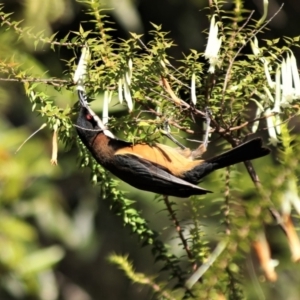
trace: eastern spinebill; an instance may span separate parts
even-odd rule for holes
[[[81,105],[77,122],[77,131],[80,138],[84,144],[92,154],[96,161],[113,174],[122,180],[139,189],[152,192],[159,194],[180,197],[188,197],[192,195],[199,195],[212,192],[197,186],[201,179],[215,170],[223,168],[237,163],[262,157],[270,153],[270,149],[263,147],[261,138],[256,138],[239,145],[233,149],[211,158],[207,159],[193,159],[191,155],[187,155],[176,148],[161,144],[150,145],[145,143],[141,143],[133,144],[129,142],[121,140],[111,135],[107,135],[104,130],[99,127],[94,115],[81,98],[79,93],[79,97]]]

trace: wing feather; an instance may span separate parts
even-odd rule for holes
[[[115,162],[117,167],[110,170],[118,177],[135,187],[160,194],[164,194],[181,197],[188,197],[191,195],[211,193],[210,191],[199,187],[173,175],[166,169],[157,164],[152,161],[149,161],[134,154],[127,154],[115,154]]]

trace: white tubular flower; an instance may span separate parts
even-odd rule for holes
[[[269,65],[267,64],[269,64],[265,59],[264,64],[264,68],[267,81],[270,88],[274,88],[275,84],[275,83],[276,82],[272,81],[271,76],[269,70]]]
[[[191,83],[191,99],[194,105],[196,105],[197,100],[196,93],[196,83],[195,85],[196,78],[195,73],[192,74]]]
[[[274,102],[274,98],[272,94],[269,89],[265,86],[263,87],[266,93],[266,94],[271,101]]]
[[[118,82],[118,92],[119,102],[121,103],[124,101],[122,100],[125,98],[126,103],[127,103],[130,113],[131,112],[133,108],[133,103],[131,94],[130,90],[131,80],[132,78],[133,62],[131,58],[128,61],[128,71],[126,71],[122,79],[121,77]],[[123,94],[124,95],[124,98],[123,98]]]
[[[130,77],[132,77],[133,63],[132,59],[130,58],[128,61],[128,65]]]
[[[258,44],[258,40],[256,36],[254,36],[253,40],[250,40],[250,44],[252,51],[255,56],[259,56],[259,55],[261,52]],[[269,81],[268,80],[269,85],[272,84],[271,78],[270,75],[268,68],[268,64],[267,60],[263,57],[260,57],[260,61],[264,63],[265,70],[266,76],[267,77]]]
[[[219,60],[218,54],[221,47],[222,42],[222,38],[218,38],[218,26],[216,22],[215,21],[215,15],[213,15],[211,19],[210,25],[210,29],[209,33],[208,40],[204,56],[209,62],[210,66],[208,72],[210,73],[214,73],[215,71],[215,66],[218,64]]]
[[[88,61],[90,57],[90,55],[89,48],[86,46],[82,48],[80,59],[75,72],[73,78],[74,83],[77,84],[77,90],[81,90],[84,91],[84,82],[83,82],[86,76],[87,70]]]
[[[133,63],[131,57],[128,62],[128,72],[125,73],[125,76],[128,87],[129,85],[130,87],[132,76]]]
[[[277,67],[275,83],[271,78],[269,70],[269,63],[264,59],[264,66],[265,74],[268,84],[271,89],[275,88],[275,104],[273,110],[274,112],[279,113],[281,108],[279,107],[286,108],[291,106],[291,102],[296,99],[300,99],[300,80],[296,59],[292,51],[290,51],[290,54],[287,54],[287,58],[282,60],[280,68],[280,76],[278,73],[279,71]],[[255,52],[255,42],[253,42],[253,52]],[[269,97],[273,102],[272,97]],[[268,95],[271,93],[269,91]]]
[[[123,102],[123,89],[122,84],[123,86],[123,81],[121,77],[118,81],[118,96],[120,104],[124,103]]]
[[[258,21],[257,26],[259,27],[265,20],[267,16],[268,10],[269,2],[268,0],[264,0],[263,3],[263,14],[260,20]]]
[[[273,122],[275,126],[275,129],[278,135],[279,134],[281,133],[281,120],[279,115],[280,111],[281,95],[280,76],[280,68],[278,67],[276,71],[275,90],[275,100],[274,107],[271,111],[277,114],[273,117]]]
[[[263,106],[256,100],[254,99],[250,99],[256,103],[257,107],[255,118],[261,117],[260,116],[261,114],[264,110]],[[259,125],[259,120],[257,121],[255,121],[252,126],[252,131],[254,134],[257,130]]]
[[[108,123],[109,117],[109,104],[111,101],[112,96],[112,92],[110,91],[105,91],[104,94],[103,106],[102,117],[103,124],[106,125]]]
[[[125,79],[128,86],[130,86],[131,82],[131,80],[129,72],[126,72],[125,75]]]
[[[106,125],[108,122],[109,115],[108,112],[108,91],[105,91],[104,94],[103,104],[102,117],[103,124]]]
[[[268,116],[273,113],[269,107],[265,112],[265,113],[267,124],[269,135],[270,136],[269,141],[273,146],[276,146],[279,142],[275,128],[276,124],[276,120],[274,116]]]
[[[278,67],[276,71],[275,88],[275,100],[274,107],[272,111],[276,113],[280,113],[281,94],[281,90],[280,75],[280,68]]]
[[[275,127],[275,131],[276,129],[277,134],[281,134],[281,127],[282,121],[278,113],[277,115],[275,115],[273,120]]]
[[[161,65],[165,70],[166,66],[166,65],[163,59],[161,59],[160,62]]]
[[[290,105],[290,103],[293,99],[292,72],[290,60],[289,55],[288,55],[286,60],[287,61],[283,60],[281,66],[282,87],[282,97],[281,106],[286,107]]]
[[[258,41],[256,37],[256,36],[252,39],[254,40],[250,40],[250,44],[252,51],[255,56],[258,56],[260,53],[260,49],[258,45]]]
[[[299,73],[298,71],[296,59],[293,53],[294,52],[291,52],[290,61],[292,74],[295,91],[295,95],[294,95],[296,99],[299,99],[300,97],[300,82]]]
[[[124,83],[124,95],[125,101],[126,101],[130,112],[132,111],[133,107],[133,103],[130,90],[129,86],[125,78],[123,79]]]

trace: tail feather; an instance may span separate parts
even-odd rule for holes
[[[221,154],[210,159],[205,160],[206,162],[214,165],[214,170],[226,167],[237,163],[262,157],[270,153],[270,148],[263,147],[262,138],[255,138],[240,145]]]
[[[206,160],[197,166],[193,169],[183,174],[183,178],[187,181],[195,184],[199,182],[203,177],[216,170],[248,160],[252,160],[257,158],[262,157],[270,153],[270,148],[263,147],[262,138],[255,138],[219,155],[212,158]]]

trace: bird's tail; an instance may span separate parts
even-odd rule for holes
[[[270,148],[263,147],[262,138],[255,138],[240,145],[230,150],[212,158],[206,160],[197,166],[192,170],[185,173],[184,176],[187,181],[194,183],[199,182],[202,178],[210,173],[215,170],[219,169],[245,161],[252,160],[257,158],[262,157],[270,153]]]
[[[221,154],[210,159],[205,160],[206,163],[213,164],[215,170],[229,166],[237,163],[262,157],[270,153],[270,148],[263,147],[262,138],[255,138],[240,145]]]

